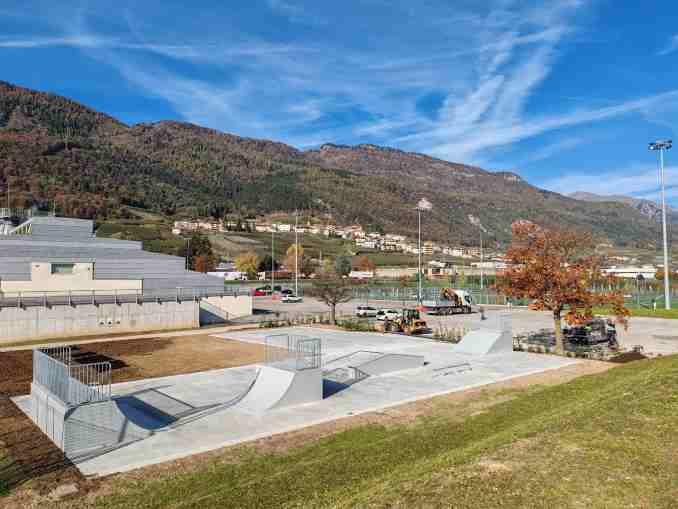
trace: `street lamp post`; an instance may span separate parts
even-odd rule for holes
[[[273,300],[274,294],[275,272],[275,260],[274,237],[274,230],[272,230],[271,233],[272,234],[271,239],[271,297]]]
[[[663,244],[664,285],[665,309],[671,309],[671,300],[670,291],[668,246],[667,231],[667,221],[666,208],[665,187],[664,158],[664,151],[672,148],[672,140],[659,140],[649,144],[649,149],[653,151],[659,151],[659,165],[661,189],[662,222]]]
[[[432,210],[432,205],[426,198],[422,198],[418,203],[416,209],[418,213],[418,291],[417,296],[418,304],[421,304],[422,300],[422,256],[421,233],[421,215],[422,211]]]
[[[298,289],[298,274],[299,270],[298,263],[298,251],[299,247],[298,242],[298,211],[295,211],[295,296],[299,296]]]
[[[484,269],[483,265],[484,261],[483,248],[483,230],[482,225],[479,225],[480,237],[480,286],[481,292],[484,288]]]

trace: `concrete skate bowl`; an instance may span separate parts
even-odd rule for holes
[[[323,398],[330,397],[369,377],[392,373],[404,370],[420,368],[426,364],[423,356],[360,350],[334,359],[325,363],[325,368],[323,374]]]

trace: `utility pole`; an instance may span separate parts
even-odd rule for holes
[[[275,275],[275,261],[274,238],[274,230],[272,230],[271,243],[271,297],[273,298],[274,289]]]
[[[418,213],[418,288],[417,299],[419,305],[422,301],[422,256],[421,233],[421,212],[425,210],[431,210],[432,206],[430,202],[427,199],[423,198],[418,202],[416,209]]]
[[[298,211],[295,210],[295,296],[299,296],[298,289],[298,251],[299,247],[298,242]]]
[[[190,256],[190,247],[191,237],[187,238],[187,242],[186,259],[186,270],[190,270],[190,262],[189,264]]]
[[[659,140],[649,144],[649,149],[655,151],[659,151],[659,165],[661,189],[662,226],[663,240],[663,255],[664,277],[664,288],[665,310],[671,309],[670,280],[670,273],[668,247],[667,222],[666,206],[665,187],[664,156],[664,151],[672,148],[672,140]]]

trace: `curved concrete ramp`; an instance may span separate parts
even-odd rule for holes
[[[248,392],[240,400],[234,409],[248,413],[262,413],[277,408],[293,406],[322,400],[323,396],[322,369],[292,370],[283,369],[270,366],[262,366],[259,371],[255,381]]]

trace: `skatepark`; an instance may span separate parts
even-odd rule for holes
[[[84,475],[103,475],[130,470],[329,421],[565,366],[578,361],[569,358],[513,352],[509,320],[472,331],[457,345],[401,335],[342,331],[324,328],[296,327],[248,330],[217,335],[223,341],[238,341],[265,345],[266,357],[259,364],[109,385],[83,380],[81,375],[69,374],[69,391],[58,398],[47,389],[51,380],[35,381],[31,395],[16,397],[15,401],[66,453]]]

